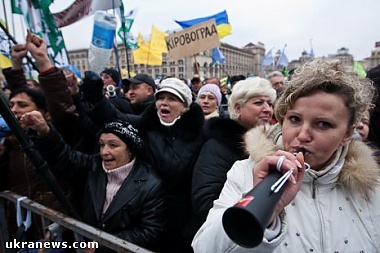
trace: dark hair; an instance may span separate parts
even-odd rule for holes
[[[243,75],[237,75],[230,77],[229,82],[231,85],[232,85],[239,81],[244,80],[247,78]]]
[[[120,78],[121,80],[120,74],[116,69],[112,68],[106,68],[99,74],[103,74],[104,73],[110,76],[113,81],[115,82],[116,86],[119,86],[120,84]]]
[[[41,110],[46,111],[48,110],[46,101],[45,96],[42,90],[37,89],[33,89],[25,87],[21,87],[23,88],[18,88],[14,90],[12,90],[10,96],[9,95],[9,100],[13,98],[15,96],[19,94],[24,93],[29,97],[30,97],[32,101],[36,104],[37,108]]]
[[[200,81],[202,80],[198,77],[193,77],[191,80],[191,84],[196,83],[202,82]]]

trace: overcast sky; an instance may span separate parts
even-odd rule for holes
[[[226,10],[232,27],[232,34],[222,39],[221,41],[240,48],[250,42],[256,44],[260,42],[264,43],[267,50],[274,48],[274,52],[282,48],[287,44],[285,52],[290,60],[298,59],[302,51],[310,51],[312,41],[314,52],[317,57],[336,53],[337,49],[343,47],[348,48],[350,53],[354,55],[355,60],[360,60],[369,57],[376,41],[380,41],[380,0],[364,0],[358,1],[334,0],[203,0],[123,0],[126,10],[138,8],[136,19],[131,31],[136,37],[139,31],[145,35],[149,35],[153,24],[163,31],[181,28],[173,20],[184,20],[208,16]],[[93,17],[89,17],[62,29],[67,49],[88,48],[92,35]],[[75,0],[55,0],[50,9],[53,13],[64,9]]]

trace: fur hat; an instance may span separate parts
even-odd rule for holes
[[[118,71],[112,68],[108,68],[104,69],[101,73],[101,74],[103,73],[107,74],[112,78],[116,85],[117,86],[119,85],[120,79],[120,75]]]
[[[117,120],[118,121],[113,121],[105,124],[103,128],[102,130],[101,128],[100,134],[105,133],[110,133],[114,134],[120,138],[128,147],[134,154],[142,149],[143,145],[143,142],[138,133],[138,130],[136,129],[130,124],[128,122]]]
[[[181,80],[177,78],[168,78],[166,79],[165,79],[161,82],[157,91],[155,94],[156,100],[158,94],[164,92],[168,92],[174,95],[180,99],[185,105],[188,109],[189,108],[192,102],[192,94],[190,89],[187,84],[186,84]]]
[[[217,103],[218,107],[221,103],[221,99],[222,99],[220,88],[217,85],[213,84],[206,84],[202,86],[198,92],[197,98],[201,97],[199,96],[206,92],[211,92],[215,97],[217,101]]]

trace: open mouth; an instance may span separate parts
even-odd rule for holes
[[[103,163],[106,164],[108,164],[116,160],[114,159],[103,159]]]
[[[170,110],[166,109],[161,109],[160,111],[162,115],[169,115],[170,114]]]

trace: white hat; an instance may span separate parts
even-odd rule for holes
[[[185,105],[188,109],[189,108],[191,103],[192,103],[192,94],[190,88],[181,80],[177,78],[168,78],[166,79],[165,79],[161,82],[157,91],[155,94],[156,99],[157,99],[157,95],[162,92],[167,92],[172,94],[179,98]]]

